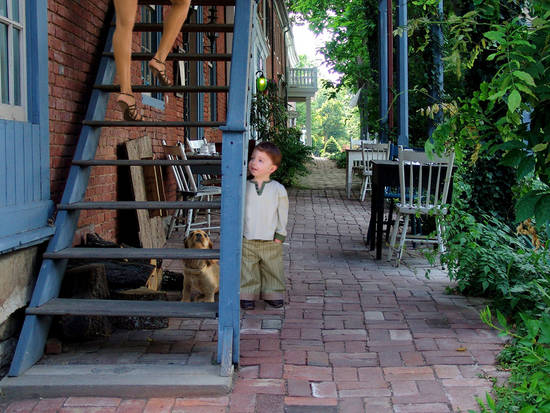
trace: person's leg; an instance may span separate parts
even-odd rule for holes
[[[261,259],[260,263],[261,285],[261,295],[262,299],[271,301],[284,299],[285,287],[285,281],[283,261],[283,249],[282,244],[271,242],[265,242],[260,253]]]
[[[113,38],[113,49],[116,66],[116,70],[120,86],[120,93],[117,98],[119,105],[123,111],[126,120],[142,120],[135,105],[135,98],[132,93],[131,82],[131,58],[132,36],[138,4],[138,0],[114,0],[116,15],[116,26]]]
[[[255,249],[255,242],[249,240],[243,239],[242,250],[241,280],[240,297],[241,300],[257,300],[260,295],[260,278],[259,257]]]
[[[190,4],[190,0],[172,0],[172,6],[165,18],[163,26],[163,32],[158,49],[154,57],[149,63],[149,65],[153,72],[159,79],[162,84],[170,84],[170,83],[166,76],[166,70],[165,61],[167,56],[172,48],[175,41],[187,16]]]
[[[122,93],[132,94],[131,83],[131,54],[132,36],[138,2],[137,0],[114,0],[116,15],[116,26],[113,37],[113,48],[117,74],[119,81]]]

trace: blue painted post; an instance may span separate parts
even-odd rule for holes
[[[26,316],[23,327],[9,372],[9,376],[17,376],[32,366],[42,355],[51,322],[51,317]],[[44,260],[41,266],[36,285],[31,299],[30,306],[38,306],[58,296],[66,265],[68,260]],[[59,211],[56,221],[56,231],[54,236],[50,241],[46,251],[57,251],[71,246],[78,221],[79,213],[75,211]],[[79,201],[83,199],[87,187],[90,169],[71,166],[61,202],[65,204]],[[94,159],[100,135],[101,129],[84,126],[81,132],[73,159]],[[93,120],[99,120],[104,119],[109,98],[108,94],[94,89],[86,115],[86,119]],[[113,82],[115,71],[114,60],[107,58],[102,58],[95,84],[109,84]],[[35,17],[42,20],[46,25],[47,17],[45,2],[36,2],[42,5],[40,15]],[[107,40],[106,50],[111,50],[112,29]],[[47,30],[42,35],[47,40]]]
[[[238,363],[239,357],[240,323],[240,278],[244,207],[244,193],[246,181],[246,171],[248,144],[248,128],[250,92],[248,88],[252,39],[252,25],[256,4],[253,0],[236,0],[234,30],[227,118],[226,126],[222,127],[223,134],[221,222],[220,255],[220,282],[218,336],[218,363],[222,362],[224,348],[222,339],[230,328],[233,336],[232,357],[233,363]]]
[[[432,33],[434,70],[434,84],[431,90],[432,102],[438,105],[439,109],[429,127],[429,136],[430,138],[438,124],[442,123],[443,119],[443,111],[442,102],[444,86],[444,70],[442,57],[443,43],[442,20],[443,22],[443,0],[440,0],[438,6],[438,23],[432,26]]]
[[[399,39],[399,128],[398,145],[409,146],[408,117],[408,60],[407,7],[407,0],[399,0],[398,23],[402,30]]]
[[[380,123],[379,140],[382,144],[388,142],[388,88],[388,29],[387,25],[388,19],[387,0],[379,0],[379,93]]]

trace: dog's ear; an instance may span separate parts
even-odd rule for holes
[[[189,248],[188,241],[190,240],[191,234],[189,234],[184,240],[184,246],[185,248]]]
[[[213,249],[213,244],[210,238],[208,240],[208,247],[209,249]]]

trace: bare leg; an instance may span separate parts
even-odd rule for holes
[[[131,57],[132,33],[138,4],[137,0],[114,0],[116,15],[116,28],[113,37],[113,48],[117,73],[121,89],[121,93],[132,94],[131,83]],[[129,101],[131,98],[124,95],[120,95],[117,100]]]
[[[150,67],[157,72],[165,71],[165,60],[173,45],[187,16],[190,4],[190,0],[172,0],[172,6],[165,18],[163,26],[163,32],[158,49],[153,59],[149,63]]]

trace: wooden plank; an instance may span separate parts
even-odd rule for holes
[[[235,0],[193,0],[190,5],[197,6],[235,6]],[[172,5],[171,0],[139,0],[139,5]]]
[[[234,29],[233,24],[184,24],[181,29],[181,32],[194,33],[212,33],[233,32]],[[162,32],[163,28],[163,23],[136,23],[134,26],[134,32]]]
[[[233,332],[230,327],[225,327],[223,331],[223,335],[219,339],[222,343],[222,356],[220,370],[220,376],[225,377],[230,377],[233,373],[232,352]]]
[[[34,178],[33,189],[33,200],[37,201],[41,199],[41,174],[42,170],[40,162],[41,162],[41,158],[40,153],[42,144],[41,139],[40,129],[39,125],[33,125],[32,130],[32,159],[33,167],[32,174]],[[48,145],[46,142],[42,145]],[[49,161],[48,163],[48,169],[49,167]]]
[[[137,210],[138,221],[139,225],[139,239],[143,248],[162,248],[166,242],[166,236],[161,217],[150,217],[148,212],[144,210]],[[151,139],[147,136],[126,142],[126,147],[129,159],[140,159],[147,158],[152,159],[153,156]],[[138,166],[131,166],[130,170],[135,201],[147,201],[147,194],[143,168]]]
[[[26,167],[24,157],[24,123],[18,122],[14,122],[14,144],[15,166],[15,201],[16,205],[22,205],[25,201],[25,171]]]
[[[200,259],[218,259],[220,256],[220,249],[210,249],[206,250],[200,249],[156,248],[67,248],[54,252],[45,252],[43,256],[48,259],[82,259],[86,258],[101,259]]]
[[[92,160],[73,160],[73,165],[92,166],[139,166],[150,165],[167,166],[178,165],[185,166],[183,165],[198,166],[216,166],[221,169],[221,158],[211,159],[175,160],[162,159],[146,160],[111,160],[107,159],[103,160],[96,159]]]
[[[108,316],[134,316],[169,317],[214,318],[217,316],[218,308],[218,303],[203,303],[197,302],[189,303],[185,302],[155,301],[112,300],[92,299],[69,299],[55,298],[40,306],[27,308],[25,313],[35,315],[85,315]]]
[[[23,147],[24,176],[24,202],[28,203],[32,202],[33,198],[33,188],[35,184],[35,175],[33,175],[33,158],[32,160],[33,130],[32,125],[28,123],[24,123],[23,140]]]
[[[221,209],[221,201],[135,201],[113,201],[111,202],[78,202],[70,204],[58,204],[58,210],[104,210],[114,210],[145,209],[150,210],[161,209],[165,210],[170,209]]]
[[[6,146],[7,142],[6,135],[6,129],[7,121],[0,119],[0,208],[6,206],[7,202],[7,175],[6,152]]]
[[[5,151],[6,155],[6,206],[12,206],[16,204],[16,186],[15,182],[16,180],[15,176],[16,172],[15,157],[16,148],[15,141],[15,122],[6,122],[6,147]]]
[[[161,202],[166,200],[164,189],[164,184],[160,167],[154,165],[150,166],[142,166],[146,193],[146,198],[148,201]],[[166,210],[159,208],[151,209],[149,211],[149,217],[151,218],[159,216],[161,217],[166,216]]]
[[[225,125],[225,122],[198,121],[127,121],[105,120],[83,120],[83,125],[94,127],[104,127],[108,126],[113,127],[137,127],[141,128],[152,127],[194,127],[215,128]]]
[[[228,86],[211,86],[207,85],[191,86],[174,85],[172,86],[159,86],[137,85],[132,85],[132,90],[135,92],[147,93],[151,92],[174,93],[226,93],[230,90]],[[92,87],[99,90],[111,92],[119,92],[121,86],[113,84],[96,84]]]
[[[169,53],[165,60],[172,61],[231,61],[231,54],[221,54],[217,53],[213,54],[209,53]],[[140,52],[134,52],[131,56],[132,61],[149,61],[154,57],[155,53]],[[114,54],[111,52],[105,52],[103,56],[114,58]]]

